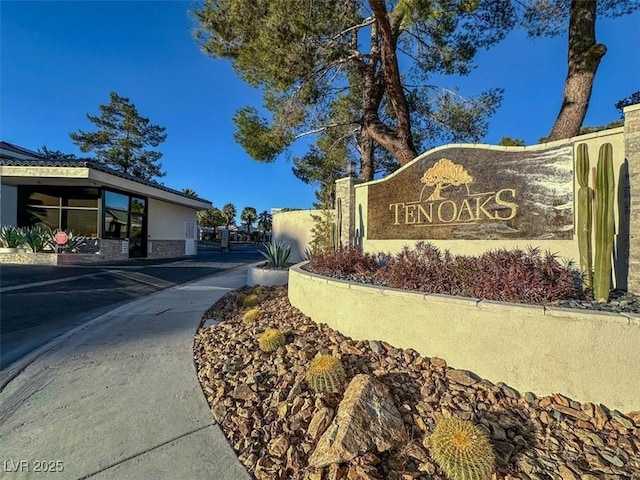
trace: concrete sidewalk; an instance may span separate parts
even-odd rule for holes
[[[35,360],[0,392],[0,478],[117,479],[238,480],[251,478],[236,457],[219,427],[214,422],[198,382],[193,360],[193,337],[204,311],[227,292],[246,284],[246,268],[240,268],[146,296],[113,310],[67,338]]]

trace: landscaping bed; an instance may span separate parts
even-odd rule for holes
[[[549,252],[542,254],[538,249],[518,250],[492,250],[478,256],[453,255],[426,242],[417,242],[414,248],[406,247],[396,255],[363,253],[358,247],[346,247],[333,251],[312,255],[309,263],[302,267],[307,271],[336,279],[365,284],[423,292],[515,303],[543,305],[618,313],[640,313],[640,294],[616,289],[609,292],[608,301],[596,301],[590,288],[585,285],[583,275],[572,262],[562,261]]]
[[[449,368],[443,359],[421,357],[416,351],[399,349],[383,342],[352,340],[324,325],[318,325],[288,303],[286,287],[243,289],[226,295],[206,312],[204,318],[216,320],[217,325],[199,330],[195,337],[194,354],[199,378],[214,417],[220,424],[242,463],[257,479],[380,479],[447,478],[434,461],[430,437],[437,422],[446,417],[458,417],[479,425],[491,440],[496,459],[496,478],[584,480],[606,479],[635,480],[640,478],[640,412],[622,414],[599,405],[578,403],[560,394],[539,398],[529,392],[521,394],[505,384],[493,384],[468,372]],[[340,405],[342,393],[316,393],[306,384],[305,377],[310,361],[319,353],[329,353],[341,358],[348,382],[360,374],[374,377],[383,384],[400,415],[407,434],[404,444],[381,453],[372,448],[349,461],[318,468],[309,468],[309,459]],[[258,349],[258,338],[267,328],[277,328],[286,334],[286,344],[270,354]],[[242,307],[242,299],[251,292],[258,295],[258,315],[244,323],[243,317],[250,307]]]

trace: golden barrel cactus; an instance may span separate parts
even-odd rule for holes
[[[492,448],[488,439],[480,428],[468,421],[456,418],[445,418],[437,424],[431,438],[434,459],[451,480],[490,480],[494,465],[494,456]]]
[[[345,382],[346,376],[341,360],[338,358],[328,354],[319,354],[310,363],[306,376],[306,382],[315,392],[337,392]]]
[[[260,317],[261,311],[257,308],[253,308],[244,313],[244,314],[242,318],[242,322],[245,324],[249,324],[256,320]]]
[[[246,296],[243,300],[243,307],[245,307],[252,308],[257,306],[260,302],[260,298],[255,294],[251,294]]]
[[[265,352],[272,352],[276,350],[281,346],[285,345],[285,338],[284,334],[280,331],[276,329],[267,329],[258,339],[259,348]]]

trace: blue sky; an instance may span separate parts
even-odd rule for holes
[[[166,175],[161,180],[166,186],[177,189],[189,187],[218,207],[230,201],[240,210],[251,205],[260,211],[274,207],[312,208],[314,187],[303,184],[291,171],[292,163],[283,157],[271,164],[255,163],[233,139],[232,116],[237,109],[245,105],[261,106],[261,94],[238,79],[227,61],[210,59],[201,53],[190,33],[193,23],[186,12],[197,4],[191,1],[1,1],[0,6],[1,38],[0,139],[35,150],[44,145],[51,149],[80,154],[67,134],[78,129],[93,129],[85,114],[98,114],[98,105],[107,103],[110,90],[130,98],[141,114],[167,129],[167,141],[159,146]],[[548,133],[559,107],[566,70],[566,37],[530,40],[521,32],[512,32],[504,42],[477,56],[477,68],[469,77],[434,79],[434,83],[449,87],[458,86],[463,94],[474,95],[487,88],[502,87],[506,90],[502,106],[490,121],[490,130],[482,143],[497,143],[503,135],[521,138],[531,145]],[[640,89],[640,12],[620,18],[599,20],[597,38],[609,48],[599,68],[585,125],[605,124],[618,118],[614,103]],[[303,153],[302,144],[295,152]]]

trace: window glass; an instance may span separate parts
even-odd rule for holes
[[[74,188],[67,191],[62,195],[63,199],[63,206],[70,207],[98,208],[98,188]]]
[[[62,228],[68,231],[72,231],[74,235],[85,236],[96,238],[98,234],[98,210],[62,210]]]
[[[129,210],[129,196],[109,191],[105,191],[105,209],[115,209],[127,211]]]
[[[131,211],[137,213],[145,213],[146,200],[134,197],[132,197],[131,202]]]
[[[43,208],[35,206],[26,206],[26,212],[25,225],[32,225],[41,224],[53,230],[59,228],[59,214],[60,210],[57,208]]]
[[[143,216],[139,214],[131,213],[130,238],[138,238],[142,236]]]
[[[105,208],[105,214],[104,216],[105,220],[103,232],[103,238],[121,239],[125,239],[127,234],[128,217],[128,213],[108,208]]]
[[[29,189],[27,196],[27,204],[32,205],[55,206],[59,206],[60,198],[55,194],[57,193],[50,190],[52,189],[43,189],[33,190]]]

